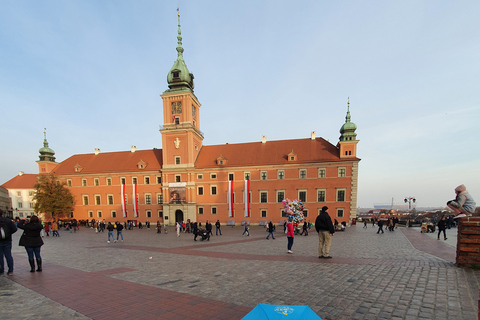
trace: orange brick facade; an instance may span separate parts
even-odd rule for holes
[[[475,267],[480,267],[480,217],[467,217],[460,219],[458,227],[457,244],[457,253],[456,262],[458,266]]]

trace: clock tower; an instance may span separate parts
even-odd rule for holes
[[[200,104],[194,93],[194,76],[189,71],[183,58],[183,52],[180,19],[180,13],[178,13],[178,33],[177,58],[167,76],[168,88],[161,96],[163,101],[163,125],[160,130],[162,137],[162,154],[163,158],[162,173],[162,186],[164,197],[164,215],[169,219],[164,223],[172,224],[177,221],[183,221],[189,219],[195,220],[195,207],[194,200],[195,196],[194,173],[194,164],[203,142],[203,134],[200,130]],[[180,197],[181,200],[169,201],[175,191],[175,198]]]

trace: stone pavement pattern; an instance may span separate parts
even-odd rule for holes
[[[17,246],[20,231],[15,234],[14,247],[15,270],[13,276],[0,278],[0,319],[48,319],[240,319],[259,303],[299,305],[308,305],[323,319],[477,319],[480,271],[455,267],[454,239],[448,244],[413,229],[400,228],[395,231],[377,235],[370,224],[366,230],[360,225],[336,233],[332,240],[331,260],[318,259],[318,237],[314,231],[307,237],[296,235],[292,255],[286,254],[286,237],[280,232],[276,232],[276,240],[267,240],[264,227],[251,227],[251,237],[241,236],[243,228],[222,227],[223,236],[213,236],[210,241],[193,241],[193,235],[183,233],[177,238],[175,232],[156,234],[155,229],[124,231],[125,242],[106,244],[107,233],[99,234],[90,229],[82,228],[78,233],[60,232],[61,238],[46,237],[42,252],[44,272],[30,274],[25,249]],[[456,232],[451,229],[447,237],[454,238]]]

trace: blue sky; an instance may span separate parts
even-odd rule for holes
[[[195,93],[202,105],[200,112],[201,129],[205,135],[204,145],[261,141],[262,134],[269,140],[309,138],[312,131],[336,145],[350,96],[352,121],[357,125],[358,153],[360,159],[358,205],[366,208],[378,203],[402,202],[407,195],[417,197],[417,206],[442,206],[454,196],[453,189],[463,182],[476,200],[480,202],[480,97],[480,1],[472,1],[190,1],[117,0],[91,1],[12,1],[3,1],[0,13],[0,110],[3,155],[0,161],[0,183],[6,182],[20,172],[37,173],[38,150],[43,144],[43,128],[47,127],[47,138],[59,162],[74,154],[93,153],[95,147],[105,152],[126,151],[134,144],[139,149],[162,148],[159,126],[163,124],[161,93],[167,89],[166,76],[177,56],[177,5],[180,5],[184,55],[188,68],[195,76]]]

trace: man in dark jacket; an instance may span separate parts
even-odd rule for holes
[[[8,268],[7,275],[13,275],[13,270],[14,265],[13,258],[11,253],[12,245],[12,239],[11,235],[17,231],[17,228],[10,218],[3,218],[3,212],[0,208],[0,225],[5,233],[5,238],[0,237],[0,276],[3,276],[4,272],[4,256],[7,263]]]
[[[327,206],[324,206],[319,214],[316,219],[315,224],[315,228],[318,233],[319,239],[319,248],[318,250],[319,258],[331,259],[332,258],[329,254],[330,247],[331,243],[331,236],[333,236],[335,232],[333,224],[329,215],[327,212],[328,208]]]

